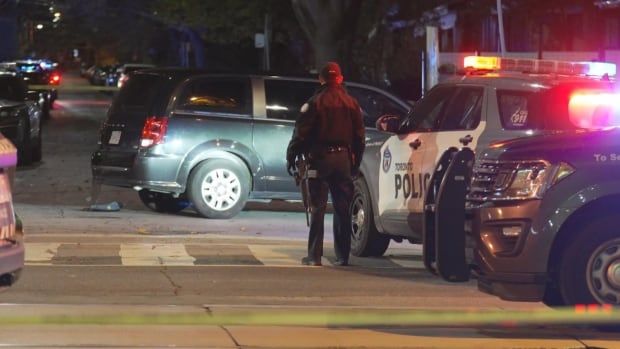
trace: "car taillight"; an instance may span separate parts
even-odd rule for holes
[[[142,132],[140,146],[146,148],[155,145],[164,143],[164,137],[166,133],[168,124],[168,117],[161,117],[153,116],[146,119]]]
[[[50,78],[50,84],[59,84],[60,82],[61,76],[58,74],[53,74]]]
[[[117,87],[120,88],[121,88],[128,79],[129,77],[126,75],[121,75],[117,83]]]

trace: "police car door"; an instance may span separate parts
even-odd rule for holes
[[[412,112],[401,125],[397,133],[389,138],[381,147],[381,169],[379,173],[379,191],[378,210],[382,226],[386,232],[393,234],[418,236],[421,232],[423,199],[426,185],[430,177],[431,166],[426,164],[425,158],[427,151],[434,152],[437,148],[433,143],[434,132],[438,129],[442,115],[452,97],[457,89],[454,85],[441,85],[431,89],[424,98],[415,104]]]
[[[476,146],[477,142],[485,127],[485,122],[486,118],[482,116],[485,112],[485,90],[483,86],[459,85],[443,112],[439,126],[437,130],[428,134],[427,141],[428,143],[425,149],[424,168],[422,171],[426,174],[432,174],[440,158],[445,151],[452,147],[460,149],[466,146],[473,150]]]

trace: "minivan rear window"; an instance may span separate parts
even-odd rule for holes
[[[119,120],[130,117],[140,117],[145,118],[150,115],[160,115],[164,113],[174,87],[174,83],[166,83],[166,77],[153,74],[141,74],[140,73],[131,76],[116,96],[112,104],[107,118],[112,121]]]

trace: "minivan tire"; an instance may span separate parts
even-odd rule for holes
[[[250,175],[247,169],[232,161],[224,159],[214,159],[202,162],[192,170],[189,180],[187,194],[195,210],[201,215],[206,218],[219,219],[225,219],[233,217],[243,209],[248,198],[250,189]]]
[[[363,178],[357,178],[354,182],[354,193],[350,208],[350,214],[352,227],[351,250],[351,254],[358,257],[374,257],[383,256],[388,247],[391,240],[389,236],[381,234],[376,228],[374,220],[374,216],[371,199],[367,184]]]

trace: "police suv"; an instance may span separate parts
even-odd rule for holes
[[[507,300],[524,301],[542,301],[550,306],[584,304],[620,304],[620,230],[618,223],[618,206],[620,202],[620,130],[575,131],[552,135],[524,138],[497,144],[481,153],[474,168],[472,188],[467,200],[471,211],[471,235],[476,240],[475,265],[480,289]],[[587,93],[572,95],[568,112],[578,124],[595,126],[620,125],[620,108],[615,106],[620,96],[615,93]]]
[[[472,56],[465,58],[466,75],[439,84],[429,91],[425,97],[415,104],[413,109],[405,119],[395,123],[388,115],[377,120],[378,129],[394,133],[384,142],[368,143],[355,186],[355,192],[351,207],[353,231],[352,254],[359,256],[381,256],[386,250],[391,239],[402,242],[406,239],[413,243],[422,242],[425,210],[425,193],[438,162],[446,150],[467,147],[478,153],[495,143],[511,139],[558,132],[588,126],[571,123],[568,111],[571,93],[582,91],[609,91],[613,87],[609,77],[615,75],[616,65],[599,62],[576,62]]]

